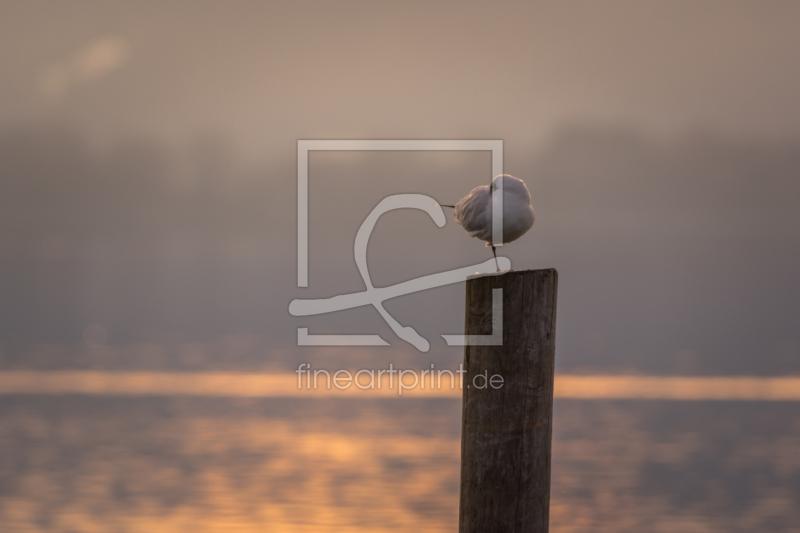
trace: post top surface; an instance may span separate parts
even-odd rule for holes
[[[507,271],[490,273],[480,274],[474,274],[467,277],[467,280],[478,279],[486,277],[502,276],[508,274],[514,274],[529,273],[547,271],[552,271],[557,273],[556,269],[551,267],[551,268],[530,269],[520,270],[511,270]]]

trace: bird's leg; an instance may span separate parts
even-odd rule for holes
[[[500,270],[499,263],[497,259],[496,250],[495,246],[493,244],[491,247],[495,260],[497,268],[496,272],[499,272]]]

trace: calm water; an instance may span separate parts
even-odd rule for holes
[[[460,401],[445,399],[273,399],[147,398],[3,396],[0,400],[0,527],[3,532],[278,532],[457,531],[460,434]],[[558,401],[556,405],[551,530],[557,532],[706,532],[800,532],[800,403],[597,401]]]

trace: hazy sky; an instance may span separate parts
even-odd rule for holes
[[[311,356],[294,345],[295,327],[309,325],[287,315],[288,301],[299,296],[325,296],[362,289],[351,255],[356,227],[383,196],[399,192],[420,192],[449,204],[491,177],[487,154],[315,154],[311,161],[311,286],[306,292],[295,288],[296,141],[305,138],[493,138],[505,141],[505,169],[528,183],[538,217],[532,232],[505,250],[516,268],[555,267],[560,270],[558,359],[563,368],[691,373],[792,372],[800,370],[800,286],[797,282],[800,190],[800,3],[728,2],[560,2],[556,3],[384,2],[7,2],[0,6],[0,343],[7,362],[26,352],[15,345],[81,343],[88,324],[101,323],[109,345],[204,343],[232,335],[251,335],[251,356],[299,360]],[[380,221],[369,252],[376,285],[485,260],[489,252],[452,222],[440,231],[421,215],[403,213]],[[430,336],[459,332],[463,290],[453,286],[388,304],[390,311]],[[375,312],[363,308],[310,323],[316,332],[366,333],[375,328],[397,343]],[[439,343],[431,354],[452,363],[460,356]]]
[[[705,128],[748,138],[800,135],[800,35],[797,31],[800,7],[796,2],[635,2],[290,2],[5,2],[0,11],[0,119],[4,124],[61,121],[81,127],[93,135],[150,133],[182,144],[207,129],[230,135],[237,150],[252,156],[284,154],[298,137],[340,138],[475,137],[505,138],[516,152],[532,151],[556,127],[569,121],[631,124],[658,133],[680,133],[688,129]]]

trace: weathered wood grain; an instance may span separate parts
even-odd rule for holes
[[[544,533],[548,531],[549,511],[556,302],[557,298],[557,273],[555,268],[512,272],[471,278],[467,282],[465,335],[487,335],[491,333],[492,288],[503,288],[503,346],[467,346],[465,350],[465,377],[463,393],[461,480],[459,533]],[[477,375],[488,371],[489,376],[500,374],[504,380],[502,388],[476,388],[473,381]],[[483,378],[478,378],[477,385],[483,385]]]

